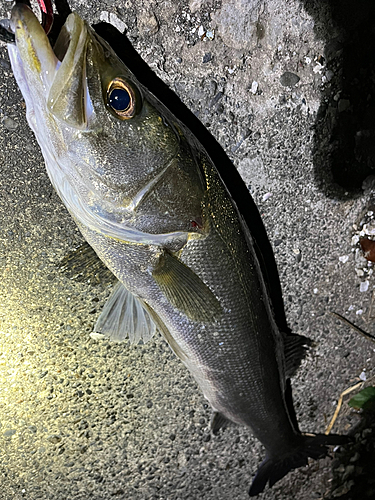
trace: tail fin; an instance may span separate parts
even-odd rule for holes
[[[249,490],[249,496],[255,496],[262,492],[268,482],[270,487],[285,476],[289,471],[307,465],[309,457],[317,459],[327,456],[329,445],[340,445],[348,442],[348,436],[318,434],[307,436],[305,435],[301,436],[302,440],[300,446],[291,454],[282,458],[270,457],[265,459],[261,464]]]

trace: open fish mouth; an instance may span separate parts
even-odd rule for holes
[[[10,26],[15,36],[15,42],[19,55],[18,60],[27,74],[28,85],[35,85],[40,87],[40,98],[43,92],[46,108],[55,116],[69,125],[79,128],[85,127],[87,123],[88,96],[85,82],[86,54],[88,35],[87,26],[78,15],[73,13],[69,15],[59,34],[56,44],[52,48],[44,26],[39,21],[29,6],[23,3],[16,3],[12,10]]]

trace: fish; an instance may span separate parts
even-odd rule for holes
[[[31,9],[24,3],[16,3],[12,8],[10,24],[16,41],[7,45],[13,72],[25,101],[27,120],[40,146],[51,182],[88,244],[118,280],[94,328],[94,337],[134,343],[146,343],[159,331],[176,355],[191,373],[213,409],[211,428],[214,435],[229,422],[247,427],[265,446],[266,456],[252,482],[248,495],[255,496],[263,491],[268,483],[271,487],[291,470],[306,465],[309,457],[317,459],[327,456],[330,446],[344,443],[343,436],[300,433],[290,394],[290,377],[294,375],[310,341],[303,336],[285,333],[278,328],[251,232],[210,157],[195,135],[159,100],[142,84],[102,38],[74,12],[67,17],[53,48],[44,29]]]

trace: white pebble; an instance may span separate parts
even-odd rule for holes
[[[360,283],[360,292],[366,292],[368,290],[369,286],[369,281],[367,280],[365,281]]]
[[[255,95],[258,89],[258,83],[259,82],[253,81],[251,86],[251,90],[250,88],[251,93]]]
[[[353,236],[351,242],[352,240],[352,245],[356,245],[359,241],[360,237],[359,239],[359,234],[358,236],[357,234]]]
[[[349,260],[349,256],[347,255],[343,255],[345,256],[340,256],[339,259],[340,262],[345,263]]]
[[[363,229],[364,233],[368,235],[375,235],[375,228],[374,223],[370,223],[368,224],[364,224]]]
[[[113,13],[110,13],[106,11],[102,11],[100,15],[100,20],[109,23],[119,30],[122,34],[123,33],[126,27],[125,23],[117,16]]]
[[[359,377],[361,380],[366,381],[367,377],[366,379],[366,374],[363,370],[362,372],[359,376]]]
[[[262,198],[262,201],[265,201],[269,199],[272,195],[269,191],[268,193],[265,193]]]

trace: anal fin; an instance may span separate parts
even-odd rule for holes
[[[128,339],[130,343],[137,344],[141,342],[145,343],[151,339],[156,331],[156,326],[149,313],[143,305],[141,300],[128,291],[119,281],[115,286],[100,315],[94,327],[94,331],[89,335],[93,338],[97,339],[106,338],[116,342],[121,342]]]

